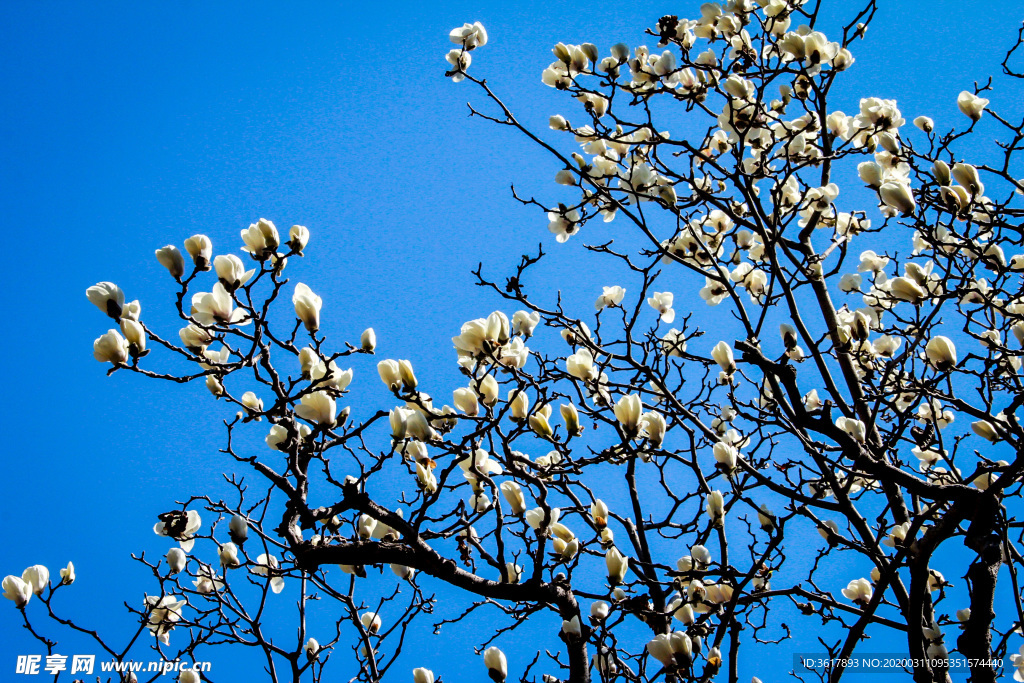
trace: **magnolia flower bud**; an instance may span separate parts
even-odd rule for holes
[[[712,357],[725,373],[733,373],[736,369],[733,355],[731,347],[725,341],[721,341],[712,349]]]
[[[320,649],[320,643],[314,638],[310,637],[307,641],[304,648],[307,659],[311,661],[317,658],[318,653]]]
[[[934,129],[934,123],[932,119],[926,116],[918,116],[913,120],[913,124],[922,131],[929,135]]]
[[[30,601],[33,592],[31,586],[22,579],[13,575],[7,575],[2,582],[3,594],[5,598],[13,601],[18,608],[22,608]]]
[[[233,515],[229,523],[229,535],[235,543],[242,544],[248,539],[248,521],[244,516],[237,515]]]
[[[416,389],[418,383],[416,378],[410,361],[406,360],[398,360],[399,373],[403,387],[410,392]]]
[[[391,564],[390,567],[393,573],[402,580],[410,580],[415,574],[415,569],[403,565]]]
[[[904,215],[909,215],[913,214],[916,208],[916,204],[909,187],[901,182],[885,182],[879,189],[879,196],[883,204],[899,211]]]
[[[479,403],[477,395],[475,391],[469,388],[460,388],[453,391],[453,402],[456,408],[468,416],[473,417],[479,415]]]
[[[729,443],[722,441],[717,441],[713,447],[713,455],[723,472],[730,474],[735,470],[738,459],[737,449]]]
[[[125,296],[123,292],[116,284],[109,282],[100,282],[93,286],[88,288],[86,293],[88,300],[103,312],[115,320],[120,320],[125,301]]]
[[[958,95],[957,104],[960,111],[974,121],[978,121],[982,117],[982,113],[989,104],[989,100],[978,96],[968,91],[963,91]]]
[[[531,428],[540,438],[550,440],[553,435],[553,430],[548,421],[548,416],[550,412],[550,406],[543,406],[548,409],[545,411],[539,409],[529,416],[529,424]]]
[[[488,675],[494,683],[503,683],[507,677],[507,662],[505,654],[499,648],[492,646],[483,653],[484,663],[488,670]]]
[[[434,683],[435,679],[434,673],[432,671],[422,667],[420,667],[413,670],[413,683]]]
[[[75,571],[73,563],[69,561],[67,567],[59,570],[59,574],[61,578],[61,583],[65,585],[69,585],[73,584],[76,578]]]
[[[124,318],[120,322],[121,330],[129,346],[129,353],[134,357],[143,356],[146,348],[146,333],[141,323],[135,320]]]
[[[210,269],[210,261],[212,254],[212,241],[205,235],[201,234],[197,234],[185,240],[184,245],[186,250],[191,257],[196,268],[205,271]]]
[[[943,160],[936,160],[933,165],[932,170],[933,175],[937,183],[941,186],[949,186],[951,174],[949,166]]]
[[[560,413],[565,424],[569,436],[579,436],[583,431],[580,425],[578,411],[574,404],[564,404],[560,406]]]
[[[247,391],[242,396],[240,402],[251,414],[263,412],[263,404],[262,399],[258,398],[255,393],[251,391]]]
[[[522,515],[525,511],[525,498],[521,488],[518,483],[511,481],[507,481],[500,484],[500,489],[504,497],[509,504],[513,514]]]
[[[402,378],[399,363],[393,360],[385,360],[379,362],[377,366],[378,372],[383,382],[390,390],[395,391],[401,386]]]
[[[972,165],[964,163],[955,163],[952,169],[952,175],[957,181],[961,185],[970,192],[971,196],[981,196],[984,192],[984,186],[980,180],[979,175],[976,168]]]
[[[493,374],[487,374],[477,385],[477,390],[483,403],[488,406],[494,406],[498,399],[500,389],[496,379]]]
[[[180,280],[184,272],[184,259],[181,253],[175,245],[167,245],[155,251],[156,257],[159,263],[164,266],[175,280]]]
[[[295,288],[294,294],[292,299],[297,317],[304,325],[307,331],[312,333],[318,331],[320,324],[320,312],[322,304],[322,298],[312,292],[308,286],[303,283],[298,283]]]
[[[360,617],[360,622],[364,628],[371,634],[377,634],[380,630],[382,626],[382,619],[376,612],[365,612]]]
[[[609,615],[610,609],[608,603],[601,601],[597,601],[591,604],[590,613],[592,619],[598,621],[603,621]]]
[[[241,562],[238,556],[238,549],[234,542],[229,542],[220,546],[219,551],[219,557],[221,566],[226,569],[239,567]]]
[[[563,131],[569,129],[569,124],[565,117],[558,115],[554,115],[549,118],[549,127],[553,130]]]
[[[716,490],[711,492],[706,503],[706,510],[714,527],[721,527],[723,523],[725,514],[724,507],[724,497],[722,493]]]
[[[216,375],[208,375],[205,381],[205,384],[209,392],[216,398],[222,397],[226,392],[221,380]]]
[[[378,521],[368,515],[363,514],[358,518],[357,528],[360,538],[369,539],[373,536],[373,533]]]
[[[881,166],[874,162],[863,162],[858,165],[858,172],[861,179],[866,185],[872,188],[878,188],[883,184],[884,172]]]
[[[993,424],[987,421],[981,420],[972,423],[971,427],[975,434],[993,443],[999,440],[999,436]]]
[[[925,348],[925,355],[928,362],[934,367],[939,370],[949,370],[956,366],[957,360],[957,355],[955,346],[950,338],[939,335],[930,339]]]
[[[179,573],[185,568],[187,560],[187,554],[180,548],[175,547],[169,550],[166,556],[171,575]]]
[[[622,426],[623,430],[630,439],[637,434],[638,426],[643,407],[639,394],[629,394],[621,397],[614,407],[614,414]]]
[[[622,583],[625,577],[628,568],[629,558],[623,555],[615,546],[611,546],[606,552],[605,557],[606,565],[608,573],[608,580],[612,587]]]
[[[917,304],[927,297],[927,293],[914,280],[906,277],[897,277],[891,281],[889,293],[893,298]]]
[[[372,354],[375,350],[377,342],[375,332],[373,328],[368,328],[361,334],[361,349]]]
[[[44,590],[49,585],[49,571],[44,565],[33,565],[24,570],[21,578],[35,594],[41,596]]]

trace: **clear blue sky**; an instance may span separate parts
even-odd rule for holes
[[[152,250],[200,231],[212,237],[217,253],[237,250],[238,230],[262,215],[281,226],[302,223],[314,234],[301,278],[325,299],[326,331],[340,343],[372,325],[377,329],[383,356],[412,358],[424,384],[437,381],[437,395],[448,396],[455,378],[450,339],[464,320],[484,315],[501,304],[472,285],[471,267],[483,260],[497,276],[540,241],[555,254],[545,276],[584,312],[607,282],[578,265],[579,243],[558,251],[542,216],[518,206],[508,192],[510,183],[555,197],[550,180],[557,168],[511,132],[466,117],[466,100],[482,101],[475,91],[444,79],[447,31],[463,22],[481,20],[492,42],[474,54],[473,72],[485,74],[528,124],[544,131],[549,114],[568,111],[570,105],[539,81],[554,42],[643,43],[642,31],[665,13],[697,16],[699,3],[448,2],[444,3],[190,3],[3,3],[0,7],[0,87],[0,209],[9,233],[7,293],[0,303],[9,330],[0,339],[7,370],[0,402],[7,461],[0,500],[0,576],[40,562],[55,570],[73,559],[80,577],[63,604],[93,627],[119,623],[125,599],[137,605],[151,584],[129,557],[131,551],[163,555],[168,545],[150,532],[157,515],[191,492],[215,486],[222,470],[220,417],[201,386],[158,386],[121,372],[109,379],[92,357],[92,341],[109,326],[82,294],[98,280],[113,280],[143,304],[144,319],[172,335],[177,328],[165,307],[171,284]],[[884,3],[841,93],[848,113],[862,96],[895,97],[908,120],[923,112],[946,124],[954,123],[956,94],[993,70],[1015,34],[1019,3],[901,2]],[[449,630],[442,641],[417,637],[406,649],[414,654],[392,680],[402,680],[412,666],[429,666],[451,683],[481,679],[481,663],[470,655],[472,639]],[[41,651],[15,623],[13,607],[0,604],[0,677],[8,681],[15,655]],[[744,662],[742,673],[781,680],[796,645],[784,644],[779,659]],[[371,363],[358,365],[356,382],[373,383],[372,400],[381,400]],[[517,646],[509,640],[505,646],[518,672]],[[234,680],[221,662],[219,681]]]

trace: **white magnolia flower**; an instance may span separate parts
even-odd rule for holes
[[[851,581],[846,588],[842,589],[842,594],[848,599],[859,604],[865,604],[870,601],[873,594],[873,589],[871,584],[865,577]]]
[[[272,555],[260,554],[251,569],[252,573],[261,576],[270,577],[270,588],[276,594],[282,592],[284,585],[284,579],[277,572],[279,565],[277,558]]]
[[[836,426],[851,436],[860,443],[864,443],[866,439],[866,429],[865,425],[862,421],[842,416],[836,419]]]
[[[301,256],[303,250],[306,246],[310,238],[310,231],[305,226],[297,225],[293,225],[289,231],[289,240],[288,244],[297,254]]]
[[[146,603],[149,608],[149,614],[146,626],[151,632],[156,637],[165,645],[169,643],[169,634],[177,622],[181,619],[182,609],[187,603],[185,599],[180,599],[172,594],[162,596],[146,596]]]
[[[674,296],[672,292],[653,292],[652,297],[647,299],[647,303],[659,313],[662,321],[666,323],[672,323],[675,318],[675,310],[672,308]]]
[[[109,362],[116,367],[125,364],[129,356],[129,342],[116,330],[112,329],[102,335],[94,341],[94,357],[97,361],[105,363]]]
[[[236,568],[242,564],[238,555],[238,548],[236,544],[231,541],[220,546],[218,554],[221,566],[226,569],[231,568]]]
[[[214,286],[211,292],[199,292],[193,295],[191,313],[192,318],[199,324],[204,326],[227,325],[247,325],[252,321],[246,310],[239,308],[235,310],[232,296],[219,281]]]
[[[640,420],[640,426],[639,435],[648,439],[651,445],[655,448],[660,448],[663,442],[665,434],[667,430],[667,424],[665,418],[659,413],[653,411],[643,414]]]
[[[240,232],[244,243],[242,250],[248,252],[257,260],[264,260],[274,253],[280,244],[279,234],[273,223],[261,217],[257,222]]]
[[[536,312],[530,312],[523,310],[519,310],[512,316],[511,327],[513,334],[520,334],[526,337],[532,336],[536,327],[540,321],[540,314]]]
[[[916,209],[916,203],[912,193],[908,185],[902,182],[885,182],[878,189],[880,199],[884,205],[898,211],[904,215],[912,215]]]
[[[365,612],[360,617],[360,622],[364,628],[371,634],[377,634],[380,630],[382,626],[382,619],[376,612]]]
[[[505,481],[499,487],[504,497],[509,504],[513,514],[520,515],[524,514],[525,510],[525,498],[522,489],[519,484],[513,481]]]
[[[461,410],[466,416],[474,417],[479,414],[479,402],[477,393],[471,388],[460,388],[453,391],[453,403],[456,409]]]
[[[206,595],[220,591],[224,586],[224,582],[213,572],[212,568],[206,565],[201,565],[193,582],[196,592]]]
[[[123,292],[116,284],[109,282],[100,282],[93,286],[88,288],[86,293],[88,300],[103,312],[115,320],[120,320],[125,301],[125,296]]]
[[[300,404],[295,407],[295,414],[299,417],[321,426],[331,427],[335,424],[336,414],[336,407],[334,399],[325,391],[316,391],[302,397]]]
[[[629,394],[621,397],[614,407],[614,414],[622,426],[624,431],[627,435],[631,436],[636,434],[643,407],[641,399],[638,394]]]
[[[3,593],[4,597],[14,602],[16,606],[20,608],[25,606],[31,599],[33,592],[32,587],[21,578],[13,575],[7,575],[2,582]]]
[[[76,579],[74,564],[69,560],[67,567],[59,570],[59,574],[61,578],[61,583],[65,585],[71,585]]]
[[[937,335],[929,340],[925,349],[925,356],[929,364],[939,370],[949,370],[955,367],[957,362],[957,355],[955,345],[948,337]]]
[[[982,116],[985,109],[988,105],[990,101],[975,94],[968,91],[961,91],[957,98],[957,104],[960,111],[974,121],[978,121]]]
[[[312,292],[308,286],[303,283],[296,284],[292,300],[295,308],[296,316],[300,319],[308,332],[315,332],[319,329],[320,323],[320,312],[322,304],[322,298]]]
[[[599,311],[607,307],[611,307],[618,306],[624,298],[625,293],[625,289],[620,286],[613,286],[609,287],[603,287],[602,295],[598,297],[595,303],[595,308]]]
[[[238,256],[232,254],[230,255],[219,255],[213,259],[213,265],[219,281],[228,292],[232,292],[248,282],[256,271],[253,269],[246,271],[243,263]]]
[[[210,261],[212,254],[212,242],[206,235],[200,234],[196,234],[185,240],[184,244],[186,251],[193,260],[195,267],[204,271],[210,269]]]
[[[662,348],[664,353],[670,357],[682,357],[682,354],[686,351],[687,343],[684,333],[672,327],[662,338]]]
[[[463,46],[467,51],[485,45],[488,39],[487,33],[481,22],[475,22],[471,24],[466,22],[463,26],[451,30],[449,37],[452,43]]]
[[[706,510],[714,527],[721,527],[723,523],[725,514],[724,505],[724,497],[722,493],[716,490],[711,492],[708,497],[706,505]]]
[[[566,368],[568,373],[575,378],[583,380],[591,380],[596,378],[598,370],[594,365],[594,359],[592,354],[588,348],[580,348],[577,352],[571,355],[566,358]]]
[[[41,596],[44,590],[49,585],[49,572],[48,568],[42,565],[34,565],[25,569],[22,575],[22,579],[31,589],[35,594]]]
[[[452,49],[445,56],[447,62],[453,67],[446,75],[450,76],[454,83],[462,82],[465,78],[465,74],[472,62],[472,56],[467,50],[459,49]]]
[[[578,638],[581,636],[581,628],[579,616],[578,615],[569,620],[563,620],[561,629],[562,633],[568,636]]]
[[[190,551],[194,544],[194,537],[201,527],[201,518],[198,512],[194,510],[189,510],[185,512],[176,512],[162,515],[163,519],[155,524],[154,531],[157,535],[170,537],[178,541],[182,549],[186,552]]]

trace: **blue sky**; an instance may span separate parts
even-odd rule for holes
[[[665,13],[696,16],[699,3],[603,3],[599,9],[551,2],[345,3],[7,3],[0,5],[4,39],[0,44],[0,210],[14,239],[8,250],[7,294],[0,302],[9,330],[0,340],[8,366],[0,403],[8,456],[0,504],[0,575],[37,562],[55,569],[74,559],[80,577],[64,604],[94,626],[116,625],[125,599],[136,605],[149,585],[128,553],[164,554],[168,546],[150,532],[157,513],[221,475],[219,418],[202,386],[157,386],[120,372],[109,380],[91,355],[92,340],[109,327],[82,295],[87,285],[111,279],[141,301],[146,320],[176,330],[165,306],[171,285],[152,250],[200,231],[211,236],[218,253],[237,250],[238,231],[262,215],[280,225],[307,224],[313,235],[301,278],[324,297],[328,335],[354,341],[367,325],[377,328],[381,355],[412,358],[424,383],[434,380],[447,396],[456,376],[450,342],[462,321],[485,315],[501,303],[473,285],[470,270],[481,260],[496,277],[539,242],[555,255],[544,269],[544,288],[561,289],[569,302],[586,311],[606,281],[579,263],[579,243],[558,251],[542,217],[511,200],[509,184],[554,198],[554,165],[510,131],[467,118],[466,100],[482,101],[475,91],[444,79],[448,30],[465,21],[483,21],[492,41],[474,54],[473,72],[485,75],[529,126],[546,132],[547,117],[570,106],[539,81],[555,41],[641,44],[643,31]],[[994,69],[1015,34],[1017,3],[899,2],[883,5],[841,93],[841,107],[850,113],[861,96],[896,97],[907,119],[926,112],[940,122],[957,123],[956,94]],[[430,665],[449,683],[479,679],[479,662],[470,656],[472,639],[448,631],[446,665]],[[15,655],[40,651],[21,629],[12,628],[13,609],[4,614],[0,666],[6,677]],[[777,681],[789,665],[784,660],[763,671],[744,664],[744,674]],[[357,381],[376,382],[371,363],[357,366]],[[438,641],[423,637],[408,648],[432,653]]]

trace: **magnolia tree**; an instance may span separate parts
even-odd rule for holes
[[[480,23],[454,29],[447,77],[479,89],[484,103],[471,114],[520,131],[557,161],[557,198],[519,200],[543,212],[559,249],[585,249],[609,279],[593,310],[570,310],[532,274],[545,252],[532,252],[501,282],[475,272],[503,309],[461,325],[448,358],[466,377],[460,386],[421,386],[408,360],[374,359],[375,333],[337,344],[320,334],[321,298],[291,275],[311,235],[299,225],[285,235],[265,219],[242,231],[242,255],[221,253],[201,234],[155,252],[178,286],[172,301],[183,326],[175,336],[145,325],[139,306],[111,282],[90,287],[87,297],[117,325],[94,342],[96,360],[157,380],[203,383],[228,414],[224,448],[231,499],[194,493],[160,516],[154,529],[171,547],[163,558],[140,557],[155,582],[144,602],[130,602],[138,630],[123,644],[59,615],[52,598],[75,579],[71,565],[52,580],[40,565],[2,582],[33,634],[52,648],[39,626],[46,616],[89,635],[115,660],[152,647],[163,660],[203,660],[206,649],[230,647],[257,658],[271,680],[409,680],[409,670],[392,671],[398,655],[422,659],[415,683],[440,681],[444,667],[406,645],[417,622],[432,623],[437,596],[464,603],[454,621],[478,634],[479,671],[495,681],[737,680],[740,652],[772,652],[797,629],[821,629],[823,652],[841,662],[811,675],[836,680],[868,635],[899,643],[915,681],[944,681],[963,656],[975,682],[1024,672],[1024,659],[1003,657],[1020,643],[1023,524],[1016,520],[1024,471],[1021,362],[1024,322],[1021,153],[1024,126],[999,114],[988,94],[1018,99],[1017,41],[1002,64],[1000,90],[989,81],[960,93],[957,119],[942,123],[921,115],[908,124],[896,101],[865,96],[851,115],[829,102],[875,12],[874,1],[845,17],[824,17],[798,0],[733,0],[700,6],[699,19],[664,16],[648,32],[657,48],[558,44],[542,82],[566,94],[566,110],[550,117],[555,143],[522,125],[470,62],[489,41]],[[377,374],[395,400],[379,407],[346,405],[348,386]],[[502,638],[529,619],[551,625],[547,640],[507,658]],[[269,636],[266,615],[272,609],[295,616],[289,636]],[[331,630],[307,627],[313,603],[333,616]],[[690,312],[715,306],[715,328],[700,329]],[[664,131],[668,117],[692,131],[684,136]],[[612,228],[617,242],[580,243]],[[294,612],[272,604],[297,594]]]

